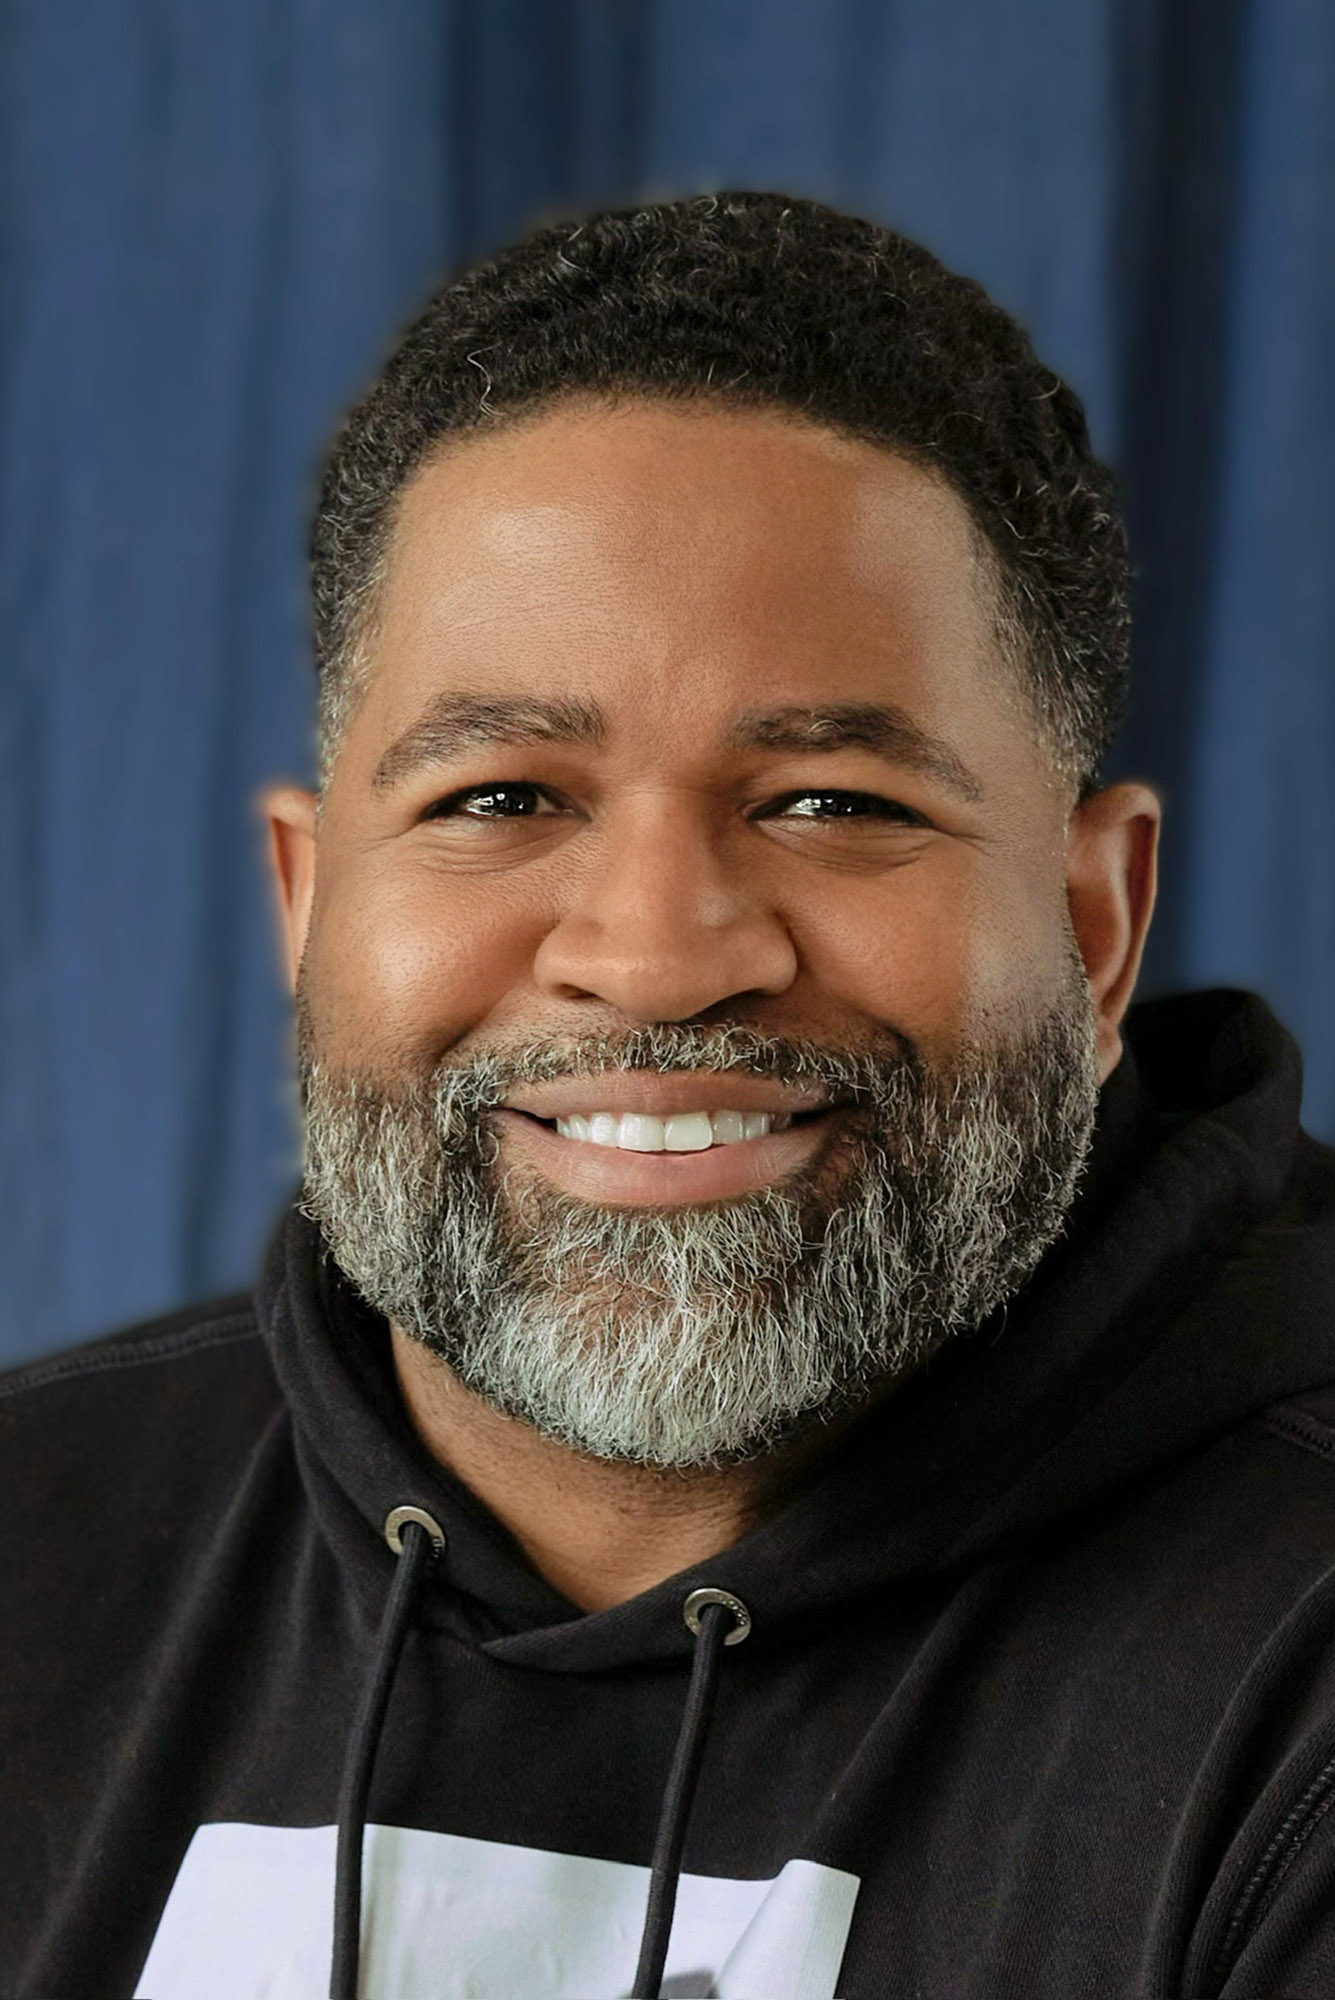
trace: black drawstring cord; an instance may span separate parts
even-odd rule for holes
[[[631,2000],[659,2000],[674,1914],[689,1816],[695,1793],[717,1687],[722,1648],[746,1638],[751,1622],[745,1607],[729,1593],[709,1589],[692,1593],[683,1609],[686,1621],[696,1635],[691,1677],[656,1834],[646,1912]]]
[[[369,1792],[381,1730],[420,1583],[429,1561],[445,1551],[445,1535],[432,1516],[415,1506],[396,1507],[385,1520],[385,1537],[400,1558],[378,1631],[372,1669],[364,1685],[351,1732],[339,1794],[330,2000],[358,2000],[362,1883],[362,1851]],[[729,1592],[704,1587],[689,1594],[682,1613],[696,1640],[689,1687],[657,1829],[644,1927],[631,2000],[659,2000],[677,1894],[686,1834],[715,1697],[722,1647],[744,1641],[752,1626],[746,1606]]]
[[[397,1508],[387,1519],[385,1533],[399,1559],[379,1628],[372,1667],[362,1690],[349,1741],[339,1793],[330,2000],[357,2000],[359,1978],[363,1840],[370,1785],[384,1717],[410,1622],[417,1589],[430,1560],[444,1548],[444,1536],[432,1518],[416,1508]]]

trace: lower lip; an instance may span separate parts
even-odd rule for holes
[[[608,1205],[661,1206],[718,1201],[778,1182],[810,1162],[828,1137],[835,1113],[824,1113],[776,1133],[692,1153],[639,1153],[562,1137],[552,1128],[522,1113],[501,1109],[494,1114],[505,1154],[531,1162],[544,1177],[584,1200]]]

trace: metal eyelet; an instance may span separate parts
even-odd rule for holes
[[[702,1587],[692,1591],[685,1600],[683,1607],[684,1622],[692,1633],[698,1635],[701,1627],[701,1614],[706,1605],[720,1604],[733,1615],[734,1625],[722,1643],[726,1646],[734,1646],[743,1642],[751,1633],[752,1621],[748,1609],[742,1601],[730,1592],[710,1587]]]
[[[413,1505],[400,1505],[391,1510],[385,1519],[383,1531],[386,1542],[397,1557],[403,1553],[402,1529],[410,1523],[415,1523],[425,1529],[432,1543],[433,1560],[445,1554],[446,1540],[444,1532],[433,1516],[425,1510]]]

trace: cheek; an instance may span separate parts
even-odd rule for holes
[[[492,1012],[527,976],[543,932],[544,918],[496,882],[445,885],[430,868],[381,870],[370,860],[342,869],[317,887],[302,983],[319,1044],[327,1059],[346,1066],[413,1067],[430,1064]]]
[[[842,895],[827,897],[800,914],[803,959],[836,1005],[902,1029],[929,1055],[951,1049],[963,1035],[989,1039],[1007,1024],[1023,1022],[1061,990],[1067,961],[1065,905],[1049,884],[1017,882],[984,865],[915,868],[874,884],[849,885]]]

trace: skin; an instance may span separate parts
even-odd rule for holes
[[[670,1020],[735,1021],[840,1046],[892,1029],[941,1062],[969,1039],[987,1044],[1055,1002],[1074,937],[1090,983],[1101,1079],[1113,1069],[1152,907],[1159,805],[1146,786],[1119,783],[1077,805],[1037,736],[1015,674],[998,649],[988,585],[963,503],[938,479],[892,454],[778,413],[638,402],[565,404],[517,425],[449,445],[413,479],[403,496],[378,613],[369,683],[347,726],[323,797],[275,787],[265,801],[289,977],[299,972],[321,1058],[386,1079],[427,1073],[441,1058]],[[786,1495],[838,1432],[773,1453],[764,1463],[687,1476],[596,1463],[487,1408],[427,1352],[395,1332],[394,1358],[407,1410],[426,1445],[508,1526],[539,1571],[585,1609],[616,1603],[726,1546]],[[529,1092],[497,1116],[502,1165],[599,1202],[713,1201],[838,1151],[837,1107],[767,1140],[686,1156],[619,1154],[579,1144],[536,1122],[564,1109],[791,1109],[791,1093],[764,1082],[637,1077]],[[739,718],[835,705],[889,705],[937,747],[930,758],[909,739],[821,748],[739,728]],[[596,738],[482,742],[439,707],[453,698],[568,704],[563,719],[600,717]],[[463,789],[503,785],[541,809],[518,817]],[[833,818],[817,801],[837,790],[884,803]]]

